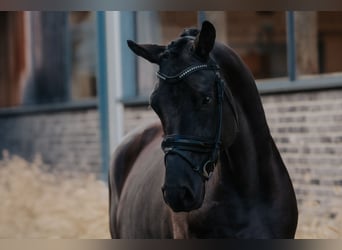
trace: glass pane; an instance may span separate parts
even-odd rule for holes
[[[317,34],[318,38],[319,67],[319,73],[325,73],[342,72],[342,16],[342,12],[340,11],[338,12],[318,12],[318,30]]]
[[[286,43],[286,21],[284,12],[273,12],[269,11],[259,12],[227,12],[227,39],[229,46],[236,50],[243,60],[248,66],[256,79],[265,78],[285,77],[287,74]]]
[[[227,44],[237,52],[253,73],[254,77],[258,79],[264,78],[287,77],[286,42],[286,25],[285,12],[228,11],[205,11],[205,18],[214,24],[217,32],[217,41]],[[164,12],[142,11],[136,13],[137,33],[137,41],[140,43],[145,43],[166,44],[177,37],[182,32],[184,28],[197,27],[197,12],[179,12],[173,11]],[[154,73],[158,68],[142,59],[138,59],[138,94],[144,96],[148,96],[153,88],[156,78]]]
[[[96,21],[94,12],[36,11],[20,12],[0,12],[0,52],[1,56],[0,63],[0,107],[9,107],[21,105],[31,105],[53,103],[62,103],[77,99],[92,98],[96,96]]]
[[[96,49],[96,13],[88,11],[80,11],[76,12],[71,12],[69,16],[69,21],[71,44],[71,85],[72,99],[85,99],[97,96],[96,95]]]
[[[16,106],[20,104],[21,100],[20,93],[22,91],[21,80],[24,76],[25,72],[25,68],[27,68],[27,62],[25,54],[25,43],[24,22],[25,16],[23,12],[6,12],[2,11],[0,14],[0,76],[0,108]]]
[[[342,72],[341,52],[342,50],[342,12],[327,12],[305,11],[294,11],[295,23],[296,55],[296,65],[297,75],[301,78],[315,77],[319,74],[328,74]]]

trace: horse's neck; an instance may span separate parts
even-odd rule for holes
[[[283,173],[285,168],[271,136],[269,130],[259,94],[252,75],[240,58],[231,48],[221,44],[216,44],[212,54],[215,60],[222,70],[222,75],[234,98],[237,108],[239,123],[239,131],[232,145],[226,148],[221,158],[222,170],[222,183],[227,183],[227,185],[234,185],[228,182],[232,182],[236,185],[240,185],[239,189],[251,196],[261,189],[270,188],[277,183],[272,182],[275,178]],[[230,130],[229,121],[223,130]]]
[[[272,189],[273,184],[270,180],[274,179],[274,175],[276,175],[277,170],[273,164],[276,160],[274,157],[274,145],[270,134],[266,132],[262,135],[256,133],[262,129],[255,128],[255,123],[243,110],[240,104],[237,102],[237,108],[239,115],[239,130],[233,143],[230,147],[225,147],[221,159],[221,172],[222,184],[235,189],[242,195],[250,197],[257,197],[256,193],[264,192],[265,187]],[[265,122],[266,130],[268,130],[267,125]]]

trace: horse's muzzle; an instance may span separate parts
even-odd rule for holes
[[[175,212],[188,212],[197,209],[201,206],[202,202],[197,200],[195,196],[191,190],[185,187],[166,187],[165,184],[162,188],[163,197],[166,204]]]

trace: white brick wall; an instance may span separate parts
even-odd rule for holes
[[[274,138],[292,178],[295,188],[298,201],[302,203],[312,202],[311,210],[317,215],[331,218],[336,216],[342,209],[342,90],[332,90],[328,91],[324,91],[266,96],[262,97],[264,107],[271,131]],[[304,209],[308,209],[307,205]]]
[[[52,112],[24,115],[5,117],[0,117],[0,152],[5,149],[12,154],[16,154],[21,156],[28,160],[32,160],[37,154],[41,155],[44,163],[51,165],[51,170],[67,170],[73,172],[83,171],[86,172],[92,172],[100,174],[101,170],[100,137],[98,112],[95,108],[89,110],[85,110],[62,112]]]
[[[126,108],[124,114],[124,132],[126,133],[143,124],[148,123],[152,121],[154,121],[158,119],[157,115],[154,112],[150,107],[136,107],[134,108]]]

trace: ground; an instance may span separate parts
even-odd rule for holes
[[[108,226],[108,192],[107,183],[96,178],[95,174],[85,174],[51,173],[51,168],[46,166],[38,156],[31,164],[18,156],[11,156],[5,153],[4,159],[0,161],[0,238],[86,238],[90,239],[110,237]],[[317,217],[309,211],[315,211],[311,208],[319,205],[309,199],[301,205],[298,228],[296,238],[342,238],[342,218],[338,216],[329,218]]]

